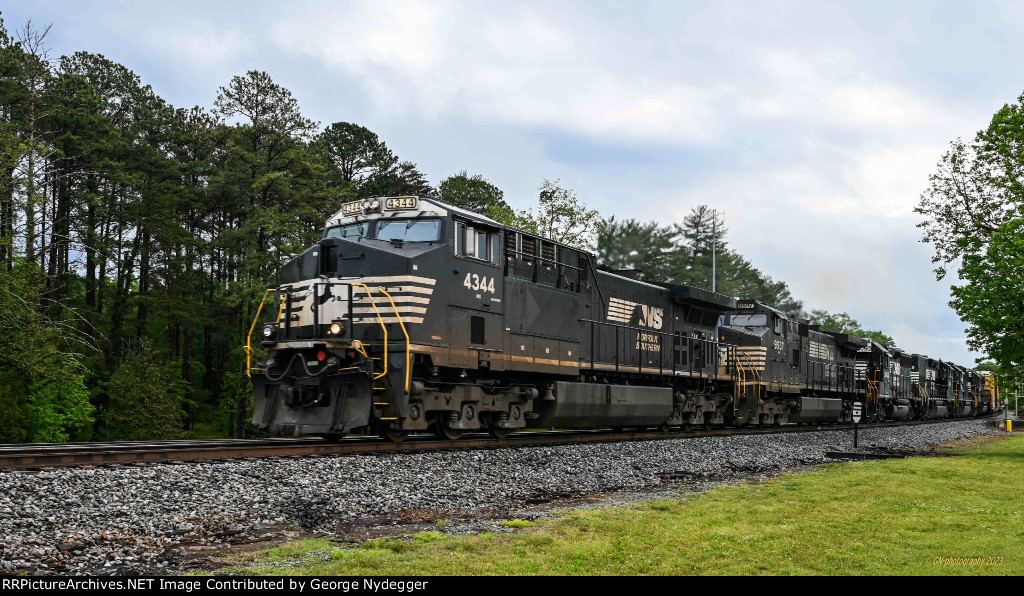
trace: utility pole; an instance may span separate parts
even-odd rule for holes
[[[713,220],[712,249],[712,292],[716,292],[716,259],[717,237],[717,210],[713,210]]]

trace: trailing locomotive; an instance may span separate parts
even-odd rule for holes
[[[865,401],[869,418],[877,420],[979,414],[981,377],[954,366],[897,351],[845,334],[829,333],[754,300],[740,300],[688,286],[641,281],[634,272],[599,269],[592,254],[499,223],[429,197],[372,198],[345,204],[328,222],[323,239],[281,269],[281,285],[266,292],[245,347],[255,393],[253,423],[275,434],[317,434],[332,440],[351,432],[376,433],[398,442],[413,432],[429,431],[453,440],[466,431],[486,430],[498,438],[523,427],[657,427],[838,422],[849,419],[853,400]],[[256,363],[251,340],[257,328],[266,356]],[[261,323],[265,311],[272,320]]]

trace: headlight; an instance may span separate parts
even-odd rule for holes
[[[273,343],[276,341],[278,333],[278,325],[275,323],[269,323],[264,326],[262,330],[263,340],[264,343]]]
[[[370,203],[370,209],[374,210],[379,209],[380,205],[380,201],[377,199],[373,199]]]
[[[345,330],[344,326],[338,322],[331,324],[331,325],[328,331],[329,336],[339,337],[343,335]]]
[[[370,203],[368,200],[364,200],[361,205],[363,210],[364,211],[368,211],[370,207]]]

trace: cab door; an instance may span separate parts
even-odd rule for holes
[[[502,298],[504,294],[502,269],[500,265],[501,239],[500,229],[471,221],[456,219],[454,223],[454,259],[453,280],[448,307],[449,335],[451,340],[449,365],[458,367],[504,370],[505,366],[501,326],[504,309]]]

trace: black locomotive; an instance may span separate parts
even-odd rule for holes
[[[267,291],[246,346],[255,393],[253,423],[273,433],[337,438],[351,432],[376,433],[395,441],[421,430],[454,440],[465,431],[485,430],[500,438],[517,428],[689,428],[693,426],[840,422],[849,419],[853,401],[862,401],[871,420],[980,415],[992,407],[978,373],[843,334],[829,333],[754,300],[740,300],[688,286],[641,281],[635,272],[600,269],[589,253],[502,224],[429,197],[383,197],[348,203],[328,222],[323,239],[281,269],[281,286]],[[268,355],[253,366],[252,333],[258,333]]]

